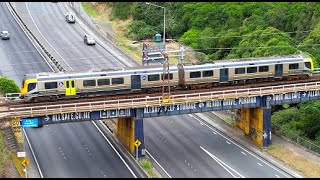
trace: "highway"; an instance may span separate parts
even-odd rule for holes
[[[127,166],[127,165],[118,155],[102,134],[97,129],[95,123],[90,122],[63,124],[44,126],[43,128],[25,129],[26,134],[36,158],[37,163],[41,169],[40,174],[41,177],[77,177],[81,178],[90,177],[106,177],[110,178],[115,177],[136,177]],[[1,3],[1,11],[7,18],[0,18],[1,21],[5,20],[9,31],[13,37],[7,42],[1,41],[1,44],[6,43],[10,43],[10,47],[6,46],[5,49],[1,48],[2,51],[7,50],[7,56],[12,56],[10,62],[10,59],[1,59],[2,65],[15,63],[21,69],[20,73],[27,73],[48,71],[52,71],[36,51],[11,15],[6,6],[5,3]],[[21,81],[23,75],[18,74],[16,70],[9,72],[9,68],[6,69],[1,67],[2,74],[12,78],[16,78],[17,82]],[[23,64],[27,62],[31,64],[37,69],[37,71]],[[18,54],[22,51],[29,52],[29,54],[25,53],[25,55],[15,56],[11,54]],[[40,9],[43,7],[42,4],[29,3],[36,6]],[[83,51],[87,52],[84,56],[90,57],[91,51]],[[60,42],[60,44],[55,45],[62,48],[65,42]],[[46,26],[48,33],[54,28]],[[25,3],[17,3],[25,7]],[[83,45],[83,41],[75,44]],[[44,21],[50,22],[49,18]],[[66,54],[61,53],[62,55],[67,57]],[[75,66],[76,69],[81,66]],[[82,49],[86,49],[85,45]],[[41,63],[34,63],[36,62],[43,62]],[[51,3],[46,4],[51,5]],[[60,12],[55,12],[59,14]]]
[[[0,20],[0,31],[4,30],[8,30],[11,36],[11,39],[6,41],[0,39],[0,58],[1,62],[0,69],[0,75],[9,77],[15,81],[19,86],[21,86],[23,75],[29,73],[34,73],[46,71],[52,71],[48,65],[43,59],[36,49],[31,43],[27,36],[23,33],[20,27],[10,13],[7,8],[6,3],[0,3],[0,8],[1,13]]]
[[[169,177],[273,177],[286,177],[286,176],[263,162],[223,137],[216,133],[209,127],[200,122],[192,116],[188,115],[144,119],[144,124],[146,149],[151,154],[167,173]],[[105,141],[91,122],[77,123],[45,126],[44,128],[27,130],[28,136],[33,145],[38,159],[45,172],[46,177],[105,177],[104,174],[108,177],[131,177],[129,171],[126,171],[124,165],[113,151],[107,148],[108,146]],[[60,55],[69,70],[86,70],[94,68],[100,69],[106,67],[123,67],[124,65],[112,57],[104,50],[99,46],[86,46],[82,41],[83,31],[75,24],[68,24],[64,19],[65,10],[60,3],[53,3],[45,2],[35,3],[16,3],[18,10],[23,14],[26,21],[30,25],[34,24],[34,30],[39,30],[44,38],[55,49],[57,54]],[[100,164],[96,159],[92,159],[88,150],[86,150],[84,145],[89,148],[90,152],[94,152],[96,158],[101,159]],[[55,163],[55,168],[48,169],[51,161]],[[48,154],[53,157],[49,159]],[[86,167],[81,169],[80,165]],[[67,158],[73,161],[64,160]]]

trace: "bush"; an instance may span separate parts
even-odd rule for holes
[[[9,93],[19,93],[20,91],[19,87],[17,85],[13,80],[9,79],[6,77],[0,77],[0,92],[4,94]]]

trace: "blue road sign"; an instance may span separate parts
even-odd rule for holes
[[[37,127],[39,126],[39,122],[38,118],[30,118],[26,119],[22,119],[22,128],[30,128]]]

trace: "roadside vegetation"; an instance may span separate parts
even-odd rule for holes
[[[9,178],[10,176],[9,171],[8,173],[8,169],[10,166],[11,160],[9,150],[7,149],[3,140],[4,136],[4,133],[1,129],[0,131],[0,136],[1,140],[0,141],[0,178]]]
[[[13,80],[9,79],[6,77],[0,77],[0,94],[6,95],[4,94],[9,93],[19,93],[20,91],[19,87],[16,84]]]
[[[316,164],[316,163],[306,159],[303,157],[291,151],[284,146],[280,144],[274,144],[269,147],[268,147],[266,151],[273,156],[292,168],[296,169],[297,170],[302,173],[305,177],[310,178],[316,178],[320,177],[320,164]]]
[[[149,178],[160,178],[159,175],[158,175],[154,172],[153,167],[150,161],[146,159],[141,159],[139,162],[141,167],[142,167],[147,174]]]
[[[4,138],[5,134],[2,129],[2,126],[7,123],[1,122],[0,133],[0,178],[8,178],[13,177],[13,172],[16,172],[16,170],[12,164],[12,161],[10,157],[10,152],[7,148],[4,142]],[[20,92],[19,88],[13,80],[9,79],[6,77],[0,77],[0,97],[1,97],[5,96],[6,93],[18,93]]]

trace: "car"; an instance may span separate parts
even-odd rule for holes
[[[88,45],[95,45],[95,41],[93,37],[93,36],[86,34],[84,36],[84,43]]]
[[[75,20],[75,15],[74,15],[70,13],[66,14],[66,21],[69,23],[75,23],[76,19]]]
[[[8,31],[1,31],[0,34],[1,39],[4,40],[9,40],[10,39],[10,35]]]

